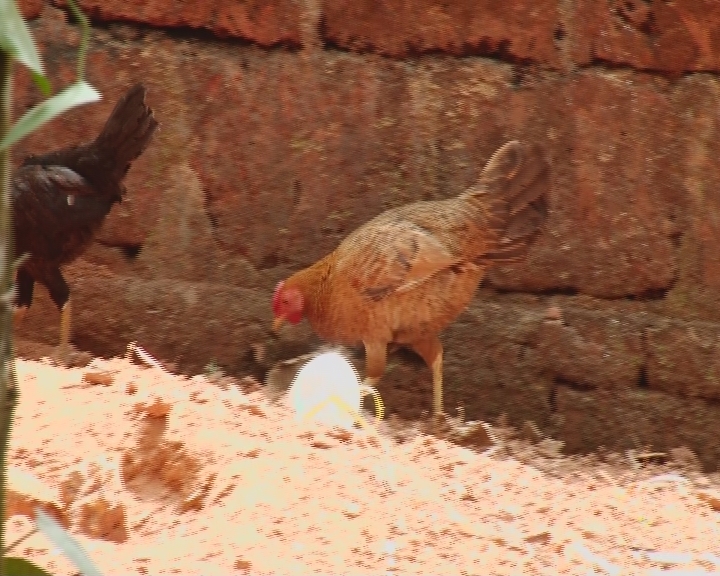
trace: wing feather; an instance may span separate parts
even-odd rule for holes
[[[371,226],[362,228],[347,238],[340,247],[336,270],[347,277],[351,285],[364,296],[373,301],[378,301],[393,293],[407,291],[419,285],[440,271],[454,265],[459,259],[428,230],[408,220],[392,221],[376,222]]]

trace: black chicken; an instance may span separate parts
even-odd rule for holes
[[[98,137],[92,142],[41,155],[27,157],[13,176],[12,185],[13,217],[16,255],[29,254],[16,273],[17,293],[14,321],[20,321],[31,304],[35,281],[45,286],[61,313],[59,357],[65,361],[69,349],[71,318],[70,291],[59,267],[75,260],[90,246],[96,233],[115,202],[121,202],[126,190],[122,182],[132,163],[146,149],[158,124],[151,109],[145,104],[146,87],[138,83],[128,91],[116,105]]]

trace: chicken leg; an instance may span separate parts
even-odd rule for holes
[[[60,328],[60,336],[57,356],[59,361],[66,364],[68,359],[70,348],[71,326],[71,302],[69,298],[61,309]]]
[[[68,365],[69,363],[71,348],[70,342],[71,336],[71,309],[70,290],[59,268],[56,267],[45,271],[44,279],[51,298],[60,312],[60,325],[59,344],[53,357],[59,364]]]
[[[442,367],[443,347],[438,337],[432,337],[414,343],[410,346],[425,362],[432,371],[433,385],[433,413],[438,419],[443,417],[443,382]],[[387,355],[387,345],[383,344],[365,342],[366,360],[366,376],[363,383],[367,386],[375,387],[385,370]]]
[[[386,367],[387,351],[387,345],[383,343],[376,343],[364,342],[366,356],[365,363],[365,377],[363,384],[367,387],[376,388]],[[369,395],[371,393],[365,388],[362,393],[362,397]]]
[[[437,337],[434,337],[413,343],[411,347],[425,362],[432,371],[433,385],[433,411],[436,418],[441,418],[443,415],[443,386],[442,365],[443,349],[442,344]]]

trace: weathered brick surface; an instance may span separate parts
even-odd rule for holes
[[[535,333],[530,343],[538,367],[554,381],[565,382],[581,388],[599,388],[632,387],[638,385],[645,360],[645,352],[642,340],[644,324],[640,318],[629,318],[618,311],[586,311],[571,308],[561,311],[561,320],[544,320]]]
[[[463,406],[469,419],[473,419],[472,414],[482,413],[485,420],[507,413],[515,425],[527,420],[546,423],[551,413],[549,398],[551,379],[542,373],[532,346],[534,336],[542,325],[543,310],[533,306],[514,305],[506,300],[490,302],[480,301],[472,305],[442,336],[446,352],[444,375],[447,384],[446,405],[449,412],[454,413],[456,406]],[[431,409],[431,381],[426,370],[421,376],[425,389],[422,393],[426,411]],[[387,404],[391,405],[396,390],[402,383],[392,383],[393,390],[383,391],[383,397],[388,396]],[[406,397],[413,393],[407,390]]]
[[[597,61],[678,75],[687,71],[720,71],[720,29],[717,24],[720,19],[720,4],[714,0],[689,0],[682,2],[674,2],[639,0],[614,0],[603,2],[592,0],[581,0],[574,2],[571,58],[578,64],[584,65]]]
[[[668,150],[677,155],[679,172],[682,178],[676,187],[684,192],[684,202],[679,202],[676,212],[677,238],[680,272],[676,288],[668,295],[668,313],[673,316],[720,321],[720,223],[720,166],[717,161],[720,154],[720,118],[717,113],[717,103],[720,96],[720,83],[716,77],[689,76],[672,89],[673,105],[680,113],[681,122],[675,135],[677,146]]]
[[[693,322],[673,323],[668,322],[661,326],[650,327],[647,331],[647,348],[648,352],[647,375],[648,384],[651,388],[688,397],[694,397],[720,401],[720,325],[712,323]]]
[[[322,36],[327,43],[345,49],[363,52],[372,52],[395,57],[411,56],[424,53],[442,52],[454,55],[497,54],[506,58],[539,62],[556,67],[560,61],[555,36],[562,36],[557,6],[555,0],[514,0],[503,2],[492,0],[456,0],[452,2],[437,0],[420,0],[412,2],[401,0],[324,0],[322,10],[323,25]]]
[[[687,201],[682,182],[683,167],[677,154],[675,136],[680,129],[679,119],[685,112],[680,102],[674,103],[663,87],[646,78],[634,78],[625,73],[611,74],[589,72],[579,74],[555,88],[538,113],[540,118],[528,114],[524,120],[524,126],[538,125],[548,113],[556,117],[551,127],[556,137],[547,143],[553,154],[554,189],[551,199],[552,214],[549,233],[542,237],[529,259],[530,265],[499,269],[490,273],[489,278],[498,287],[516,289],[574,290],[604,298],[648,295],[671,288],[678,272],[672,238],[677,231],[673,220]],[[550,91],[552,87],[536,86],[539,93]]]
[[[20,9],[21,13],[25,19],[31,19],[35,18],[39,16],[45,3],[45,0],[19,0],[17,3]]]
[[[566,442],[565,449],[570,452],[582,451],[589,445],[610,447],[614,450],[635,450],[640,453],[646,450],[666,452],[675,447],[686,446],[696,453],[703,465],[709,469],[716,469],[720,460],[720,445],[716,440],[717,422],[720,417],[720,407],[697,398],[684,399],[668,393],[636,388],[609,390],[581,391],[560,385],[556,395],[558,410],[562,422],[554,433]]]
[[[172,362],[178,369],[194,374],[201,373],[206,365],[214,360],[230,374],[254,374],[261,377],[263,366],[258,365],[252,354],[251,345],[268,341],[266,362],[279,359],[278,353],[304,353],[320,343],[305,326],[285,334],[279,345],[269,338],[266,309],[266,294],[261,291],[199,280],[192,282],[174,279],[145,279],[129,276],[121,276],[81,260],[65,268],[65,276],[72,289],[74,332],[73,341],[77,347],[107,357],[123,355],[129,342],[136,342],[155,357],[165,362]],[[57,345],[59,332],[59,313],[43,289],[38,289],[35,300],[22,325],[16,332],[18,337]]]
[[[596,437],[579,429],[600,411],[609,423],[613,393],[621,400],[639,389],[651,392],[646,401],[660,401],[668,422],[674,405],[665,399],[677,393],[696,398],[675,426],[718,397],[713,357],[720,332],[720,212],[719,121],[716,112],[720,83],[710,75],[694,75],[671,82],[654,75],[594,68],[566,75],[480,58],[421,58],[410,62],[331,50],[290,51],[176,39],[161,31],[115,26],[94,31],[87,78],[103,92],[103,101],[70,112],[23,141],[14,151],[14,159],[94,138],[120,94],[136,81],[144,81],[161,129],[127,176],[128,200],[114,208],[85,259],[67,268],[76,308],[75,343],[98,354],[119,353],[132,339],[185,370],[199,370],[213,358],[232,373],[263,370],[274,360],[305,352],[317,343],[304,324],[277,341],[268,338],[271,292],[275,281],[325,255],[352,229],[389,207],[416,200],[451,197],[474,182],[487,158],[503,142],[516,137],[543,143],[554,170],[548,226],[525,263],[492,270],[472,308],[444,333],[447,409],[463,404],[470,419],[509,414],[513,423],[534,420],[551,431],[553,422],[566,419],[557,431],[573,450],[590,448],[620,432],[608,430]],[[78,33],[61,11],[49,8],[32,25],[56,89],[73,81]],[[413,417],[430,408],[430,373],[395,356],[380,389],[390,411]],[[57,313],[41,288],[20,335],[56,343]],[[26,72],[17,66],[16,116],[39,100]],[[261,367],[253,363],[248,346],[259,339],[268,346],[268,358]],[[692,421],[676,437],[662,436],[664,443],[701,433]],[[561,320],[548,321],[544,313],[550,304],[562,308]],[[650,423],[644,429],[649,436],[662,428]]]
[[[221,38],[234,38],[251,41],[262,46],[274,46],[279,45],[300,46],[300,3],[293,0],[274,0],[270,2],[262,0],[193,0],[178,2],[171,0],[134,0],[118,1],[96,0],[78,0],[79,5],[87,15],[94,19],[104,21],[128,21],[163,28],[177,28],[186,27],[206,30]],[[51,0],[54,5],[62,7],[66,6],[65,0]]]

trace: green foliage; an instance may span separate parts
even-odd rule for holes
[[[37,508],[35,517],[37,528],[50,540],[71,560],[84,576],[103,576],[97,568],[74,538],[73,538],[51,517]]]
[[[0,0],[0,48],[7,53],[14,59],[19,61],[37,75],[43,76],[43,68],[41,60],[31,34],[17,7],[15,0]]]
[[[12,243],[9,147],[50,120],[76,106],[99,100],[101,95],[83,79],[86,55],[89,38],[89,23],[73,0],[68,0],[70,8],[82,26],[82,39],[79,52],[76,82],[51,98],[52,89],[49,80],[45,77],[41,60],[30,30],[20,14],[15,0],[0,0],[0,88],[0,196],[0,267],[1,292],[11,286],[15,271],[10,248]],[[8,471],[6,470],[10,431],[17,395],[17,384],[14,377],[12,343],[12,323],[10,319],[9,300],[5,298],[4,307],[0,312],[0,367],[0,398],[6,398],[6,402],[0,402],[0,492],[0,549],[4,544],[4,524]],[[12,60],[18,60],[30,70],[35,83],[47,99],[30,110],[13,126],[9,126],[12,73]],[[101,574],[76,541],[53,519],[38,508],[35,519],[37,529],[58,546],[85,576],[100,576]],[[46,572],[25,559],[4,557],[5,549],[0,567],[0,576],[49,576]]]
[[[73,0],[68,0],[71,9],[80,22],[82,30],[82,40],[79,53],[76,82],[58,94],[44,101],[25,113],[15,125],[5,134],[0,135],[0,150],[6,149],[50,120],[74,107],[99,100],[102,95],[83,79],[86,53],[89,36],[89,23]],[[50,82],[44,75],[43,66],[29,28],[19,12],[15,0],[0,0],[0,48],[30,69],[36,84],[44,95],[48,96],[51,92]]]
[[[0,142],[0,149],[7,148],[34,131],[43,124],[70,109],[79,105],[96,101],[100,99],[100,95],[94,88],[81,79],[53,97],[40,103],[27,112],[14,124],[10,130]]]
[[[31,562],[20,558],[3,558],[3,563],[6,575],[11,576],[51,576],[50,574]]]

